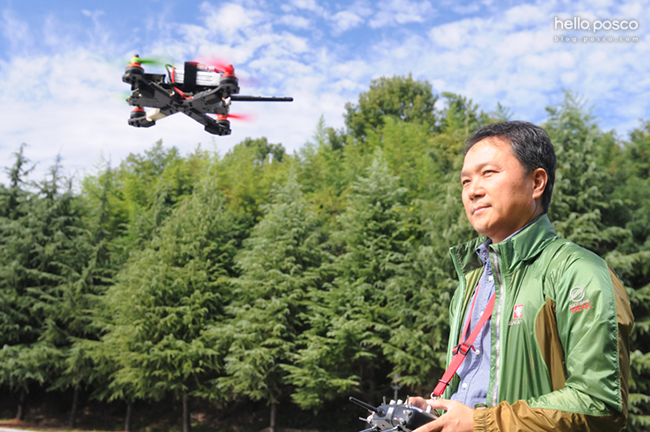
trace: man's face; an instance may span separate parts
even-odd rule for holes
[[[537,170],[528,174],[514,154],[509,143],[499,138],[487,138],[475,144],[466,154],[460,180],[463,186],[462,197],[467,217],[476,231],[492,239],[493,243],[498,243],[524,226],[541,212],[539,198],[541,193],[535,179]]]

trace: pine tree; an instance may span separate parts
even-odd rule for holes
[[[409,207],[418,218],[414,227],[418,232],[408,253],[406,264],[391,282],[392,294],[390,302],[399,312],[390,326],[388,339],[382,344],[384,355],[392,366],[391,375],[397,385],[406,386],[403,391],[413,395],[425,395],[430,393],[444,371],[449,327],[449,303],[458,283],[457,274],[449,255],[449,247],[468,241],[477,235],[467,220],[460,198],[460,182],[455,178],[450,184],[439,184],[438,197],[428,200],[420,200]]]
[[[113,319],[107,324],[102,342],[117,355],[113,359],[117,367],[112,378],[111,389],[118,393],[129,392],[127,399],[159,399],[168,393],[174,396],[183,403],[183,431],[188,432],[190,428],[189,407],[190,398],[195,397],[219,399],[223,396],[210,384],[221,368],[223,341],[209,328],[223,319],[224,309],[230,302],[230,289],[226,281],[235,274],[232,261],[238,246],[241,227],[235,217],[225,209],[226,202],[209,173],[198,186],[192,196],[183,201],[174,211],[144,250],[135,254],[116,278],[116,283],[106,293],[105,306]]]
[[[219,179],[218,187],[223,191],[225,196],[228,200],[228,208],[236,213],[248,215],[252,221],[257,222],[262,216],[261,206],[267,203],[271,187],[286,175],[287,162],[291,160],[281,144],[269,144],[266,138],[254,139],[248,138],[242,142],[238,144],[219,161],[217,175]]]
[[[61,167],[58,160],[44,180],[34,185],[34,191],[28,194],[22,192],[13,194],[16,206],[9,212],[15,219],[3,218],[0,222],[0,237],[3,243],[0,249],[0,289],[3,301],[1,366],[0,379],[12,389],[21,392],[20,400],[24,402],[24,396],[34,384],[53,384],[62,373],[67,351],[70,347],[69,324],[75,320],[79,312],[73,298],[73,287],[82,275],[88,250],[88,242],[82,219],[83,209],[72,190],[72,183],[61,176]],[[12,174],[20,172],[19,166],[24,162],[19,152]],[[25,411],[20,407],[18,418]],[[12,185],[20,183],[13,178]]]
[[[603,255],[626,237],[629,233],[619,227],[613,226],[605,226],[602,221],[603,211],[614,205],[620,206],[620,201],[611,196],[606,196],[606,189],[611,177],[604,167],[598,165],[598,154],[600,154],[603,135],[590,112],[585,109],[585,104],[572,93],[567,92],[563,103],[558,106],[548,107],[549,117],[543,126],[547,131],[554,145],[558,163],[552,201],[549,210],[549,215],[559,235],[595,252]]]
[[[309,293],[315,288],[318,280],[316,270],[322,261],[321,241],[316,218],[303,197],[295,175],[291,173],[286,183],[273,191],[270,204],[263,206],[265,216],[254,229],[236,260],[242,276],[233,280],[235,289],[232,305],[227,308],[230,318],[223,327],[214,329],[229,339],[230,344],[225,360],[225,376],[217,380],[219,389],[232,396],[245,395],[254,400],[264,400],[271,405],[271,430],[275,431],[277,404],[288,387],[285,368],[291,364],[297,348],[297,339],[305,329]]]
[[[314,203],[315,209],[326,223],[343,211],[345,205],[343,193],[357,175],[356,169],[350,169],[344,161],[345,154],[344,142],[345,138],[333,129],[326,126],[323,118],[320,117],[312,142],[308,142],[297,151],[298,175],[306,197],[309,201]]]
[[[398,176],[400,184],[408,190],[410,199],[421,198],[425,196],[431,196],[432,192],[431,188],[434,183],[438,182],[444,178],[444,173],[436,158],[435,151],[430,132],[427,130],[427,126],[416,122],[407,122],[393,117],[389,117],[384,120],[384,125],[379,134],[369,133],[368,138],[369,145],[374,148],[381,148],[386,162],[391,171]]]
[[[333,234],[334,240],[330,247],[335,256],[333,262],[324,266],[320,271],[329,282],[324,285],[324,291],[315,291],[309,321],[310,329],[305,332],[303,346],[298,352],[295,366],[289,367],[290,380],[297,388],[293,396],[294,402],[303,407],[317,408],[326,400],[353,390],[368,396],[374,394],[376,381],[384,385],[390,369],[382,353],[382,344],[389,338],[390,326],[401,310],[390,303],[394,288],[392,280],[405,264],[411,234],[404,204],[405,189],[399,187],[397,178],[391,175],[379,151],[365,175],[356,179],[349,197],[350,205],[339,218],[340,229]]]

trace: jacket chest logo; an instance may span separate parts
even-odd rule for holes
[[[570,309],[572,314],[578,312],[591,308],[590,300],[585,298],[586,296],[584,290],[584,288],[576,286],[577,287],[572,288],[569,294],[570,300]]]
[[[523,321],[523,310],[524,304],[514,305],[513,311],[512,320],[508,322],[508,326],[518,325],[522,323]]]

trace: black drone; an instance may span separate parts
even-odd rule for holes
[[[264,97],[239,95],[239,84],[232,65],[219,61],[213,61],[209,66],[195,61],[185,62],[183,72],[170,65],[165,65],[168,74],[145,73],[142,64],[153,62],[141,59],[136,53],[127,66],[122,80],[131,85],[132,94],[125,100],[134,107],[128,121],[129,125],[136,127],[151,127],[161,118],[180,112],[185,114],[204,125],[206,132],[218,135],[227,135],[231,133],[229,117],[235,118],[239,117],[229,113],[231,101],[282,102],[293,102],[293,97]],[[155,108],[150,112],[145,112],[144,107]],[[216,119],[208,115],[215,114]]]

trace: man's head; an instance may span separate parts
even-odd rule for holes
[[[481,129],[468,140],[465,151],[465,159],[461,176],[463,187],[463,201],[468,218],[477,231],[488,236],[496,243],[501,241],[539,215],[548,211],[554,182],[556,161],[553,147],[547,134],[542,128],[526,122],[514,121],[494,124]]]

